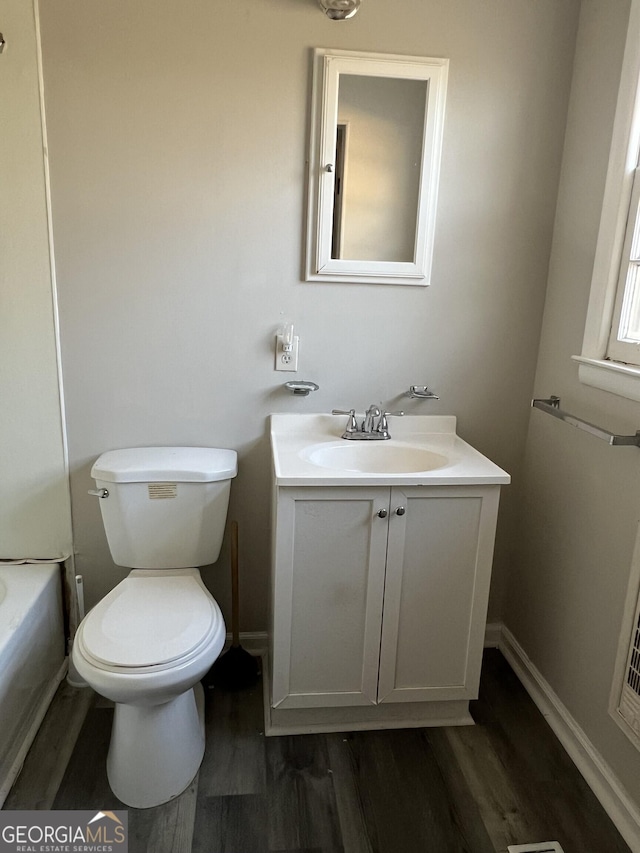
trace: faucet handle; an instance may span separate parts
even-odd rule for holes
[[[404,411],[385,411],[383,410],[380,415],[379,423],[377,428],[377,432],[382,433],[388,434],[388,428],[387,417],[391,416],[395,416],[399,417],[404,416]]]
[[[343,410],[333,409],[332,412],[333,415],[348,415],[348,420],[346,428],[347,433],[358,432],[358,427],[355,415],[355,409]]]

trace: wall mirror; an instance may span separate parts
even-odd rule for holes
[[[427,285],[430,281],[448,66],[448,60],[321,49],[314,50],[313,100],[311,114],[308,195],[308,220],[305,271],[305,280]]]

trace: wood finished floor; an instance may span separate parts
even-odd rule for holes
[[[471,704],[476,726],[264,738],[261,687],[233,694],[210,690],[207,700],[207,750],[197,778],[181,796],[166,805],[146,810],[129,809],[130,853],[506,853],[507,845],[558,840],[566,853],[621,853],[630,851],[499,652],[486,651],[479,700]],[[4,809],[125,809],[108,788],[105,765],[113,710],[95,701],[92,693],[61,686]]]

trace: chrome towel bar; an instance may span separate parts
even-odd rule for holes
[[[583,420],[571,415],[560,409],[560,397],[552,396],[547,399],[532,399],[531,404],[532,408],[537,408],[598,438],[605,440],[609,445],[616,446],[633,446],[640,447],[640,431],[636,431],[635,435],[617,435],[603,429]]]

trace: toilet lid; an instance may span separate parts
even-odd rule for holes
[[[217,614],[213,601],[193,575],[160,575],[162,576],[127,577],[88,614],[83,624],[83,643],[90,655],[100,662],[111,666],[134,667],[145,667],[165,664],[190,654],[207,638]]]

